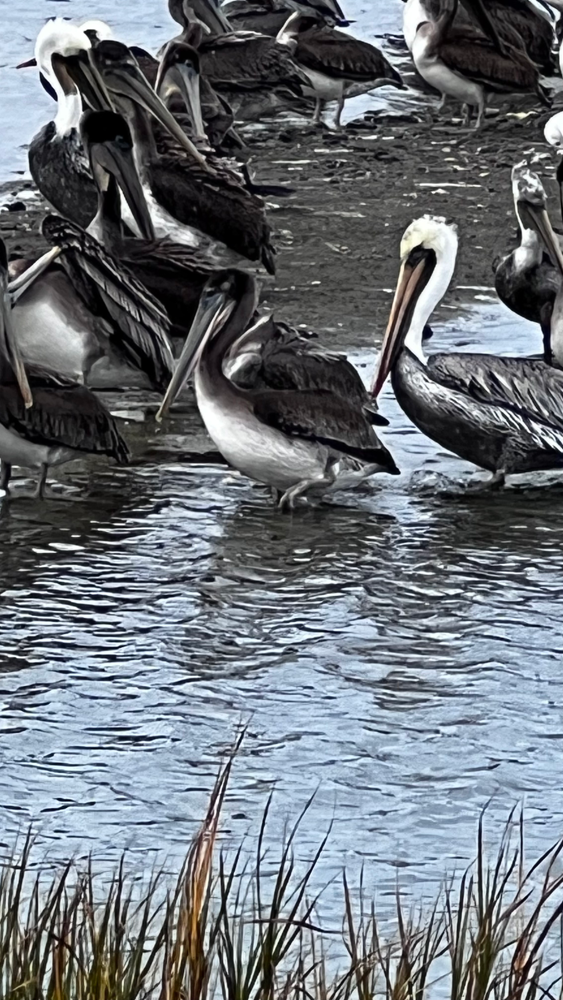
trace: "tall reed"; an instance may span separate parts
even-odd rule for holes
[[[318,898],[312,891],[312,878],[321,861],[325,840],[305,867],[296,865],[294,848],[302,816],[285,834],[274,865],[264,846],[271,802],[267,801],[252,861],[242,847],[227,853],[217,845],[221,813],[238,743],[218,775],[202,826],[193,840],[176,883],[171,887],[162,871],[153,871],[142,891],[122,860],[109,882],[98,879],[92,862],[80,870],[70,863],[49,876],[34,868],[35,844],[30,833],[18,852],[0,866],[0,1000],[294,1000],[422,1000],[448,996],[452,1000],[548,1000],[561,997],[563,892],[562,840],[527,869],[525,860],[523,820],[511,815],[493,861],[487,861],[483,818],[479,824],[475,861],[460,879],[444,884],[433,906],[415,913],[398,891],[393,919],[381,919],[366,898],[362,880],[355,892],[343,875],[341,933],[324,931],[317,916]]]

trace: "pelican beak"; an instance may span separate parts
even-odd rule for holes
[[[83,98],[92,109],[97,111],[106,110],[115,110],[111,96],[102,77],[92,59],[93,50],[84,49],[77,54],[70,56],[62,56],[55,54],[52,58],[53,66],[60,62],[80,92]]]
[[[222,327],[231,314],[236,302],[226,289],[208,288],[203,292],[197,312],[177,363],[176,368],[161,405],[155,419],[160,423],[171,407],[195,368],[205,345],[218,329]]]
[[[97,164],[104,171],[114,177],[125,198],[142,238],[148,240],[155,240],[155,232],[146,200],[134,160],[131,148],[125,149],[119,141],[111,140],[103,142],[93,143],[89,150],[93,173]]]
[[[421,258],[418,250],[402,263],[395,294],[379,357],[379,361],[372,389],[372,395],[377,398],[402,349],[416,303],[421,292],[428,280],[427,274],[429,258],[426,254]]]
[[[188,63],[178,62],[172,65],[166,65],[166,54],[159,67],[155,87],[156,94],[166,103],[168,96],[175,92],[179,93],[185,105],[193,127],[196,137],[207,141],[202,115],[200,92],[200,75],[194,66]]]
[[[545,249],[553,264],[558,267],[563,276],[563,255],[557,234],[554,231],[546,209],[544,205],[538,206],[527,202],[523,212],[523,206],[521,202],[519,205],[519,215],[524,214],[525,219],[536,232],[544,244]]]
[[[110,90],[118,96],[121,95],[133,101],[154,117],[182,147],[191,157],[209,172],[212,173],[205,158],[185,133],[169,110],[151,87],[136,62],[132,61],[103,68],[104,80]],[[92,52],[95,60],[103,46],[103,42]]]
[[[15,69],[32,68],[37,67],[37,61],[35,57],[33,57],[16,65]]]
[[[36,261],[9,284],[7,289],[10,295],[11,304],[14,305],[17,301],[24,293],[43,273],[58,257],[62,251],[60,247],[56,246],[51,249],[44,254]]]
[[[2,243],[0,250],[0,341],[4,347],[6,355],[15,375],[26,410],[33,406],[33,398],[23,361],[19,352],[11,321],[11,303],[8,288],[8,278],[5,248]]]

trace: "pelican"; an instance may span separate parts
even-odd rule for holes
[[[549,16],[544,16],[539,8],[525,0],[490,0],[486,4],[481,0],[461,0],[466,10],[460,8],[454,13],[453,32],[463,34],[469,29],[473,35],[478,25],[486,38],[491,39],[498,52],[506,53],[506,45],[524,49],[530,58],[546,75],[552,75],[554,68],[553,50],[554,34],[553,23]],[[403,15],[403,33],[408,49],[412,51],[418,27],[425,21],[436,22],[443,12],[443,0],[407,0]]]
[[[332,392],[261,391],[243,390],[232,383],[222,370],[225,357],[247,328],[259,302],[257,281],[248,274],[231,270],[214,276],[207,284],[198,312],[157,418],[161,419],[178,394],[191,371],[195,369],[195,388],[199,409],[210,436],[229,464],[247,476],[281,493],[280,507],[292,509],[300,497],[351,488],[379,471],[397,474],[398,470],[390,453],[381,443],[363,412]]]
[[[108,89],[129,123],[133,138],[136,162],[157,235],[169,235],[178,241],[193,243],[193,229],[203,232],[250,260],[261,261],[270,273],[275,271],[273,249],[263,201],[246,190],[239,178],[231,172],[228,176],[209,165],[204,154],[195,149],[196,155],[187,157],[179,147],[166,142],[165,136],[154,135],[148,113],[152,99],[158,100],[126,46],[114,41],[106,41],[96,45],[92,57]],[[176,58],[173,46],[165,56],[163,62]],[[165,77],[169,67],[161,65],[161,78]]]
[[[82,99],[77,84],[96,102],[110,102],[107,92],[90,58],[91,42],[87,35],[77,26],[59,17],[46,23],[37,36],[34,59],[27,65],[35,63],[57,98],[57,111],[55,119],[42,128],[32,139],[29,149],[29,165],[31,174],[38,189],[55,210],[66,217],[71,218],[84,228],[89,225],[96,211],[96,194],[80,142],[78,127],[82,109]],[[68,73],[71,65],[73,77]]]
[[[544,136],[547,142],[556,148],[560,148],[563,147],[563,111],[559,111],[549,119],[544,128]]]
[[[313,122],[320,123],[324,104],[335,100],[337,107],[334,125],[339,128],[346,99],[366,93],[384,86],[391,86],[404,89],[401,77],[377,47],[327,26],[318,26],[314,19],[306,18],[296,13],[292,14],[277,36],[278,43],[294,46],[294,59],[309,78],[310,87],[305,89],[305,93],[312,93],[316,100]]]
[[[517,314],[541,325],[544,335],[544,353],[546,362],[552,360],[549,339],[550,318],[555,298],[561,285],[563,272],[563,256],[558,238],[553,230],[547,211],[547,196],[540,179],[525,163],[520,163],[512,169],[512,186],[515,210],[521,233],[520,245],[500,262],[495,271],[495,287],[500,300]],[[561,165],[558,171],[558,178],[561,171]]]
[[[128,461],[129,451],[110,413],[90,390],[60,376],[24,365],[11,320],[6,246],[0,239],[0,458],[1,468],[0,487],[7,493],[13,464],[41,470],[35,497],[43,498],[49,468],[75,459],[86,453],[107,455],[123,465]]]
[[[86,112],[82,117],[80,127],[81,136],[98,189],[98,210],[96,218],[96,229],[107,252],[140,281],[162,304],[172,325],[171,335],[185,337],[194,318],[203,287],[215,268],[209,257],[200,250],[174,243],[171,239],[160,240],[155,237],[148,211],[139,215],[139,224],[143,237],[138,239],[127,236],[123,225],[119,192],[120,175],[124,173],[130,178],[129,187],[136,191],[130,195],[133,206],[137,195],[142,210],[143,196],[133,157],[133,146],[129,128],[122,116],[111,112]],[[119,158],[116,163],[114,149],[119,150]]]
[[[508,475],[563,467],[563,373],[540,360],[498,357],[485,354],[436,354],[426,359],[422,346],[422,328],[447,291],[454,272],[458,243],[456,227],[437,217],[425,216],[412,223],[405,232],[401,244],[401,269],[373,387],[373,395],[377,398],[390,372],[393,390],[401,408],[421,431],[442,447],[493,474],[488,486],[495,488],[502,486]]]
[[[539,81],[539,71],[523,50],[510,45],[504,47],[504,52],[495,48],[491,40],[459,31],[453,32],[452,28],[459,0],[446,0],[441,15],[434,21],[426,21],[419,25],[412,45],[412,56],[417,70],[424,80],[442,94],[442,104],[449,97],[459,101],[469,109],[476,106],[478,110],[476,129],[481,125],[490,92],[535,92],[544,104],[550,104],[550,95]]]
[[[25,361],[82,382],[91,378],[95,366],[106,385],[137,384],[140,371],[142,382],[163,391],[169,381],[173,367],[173,356],[168,338],[170,322],[163,308],[134,275],[107,253],[98,241],[70,222],[51,214],[42,221],[43,235],[52,248],[9,284],[13,304],[12,323],[20,352]],[[103,358],[103,365],[96,365]]]

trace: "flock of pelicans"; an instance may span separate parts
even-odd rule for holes
[[[499,486],[509,474],[563,467],[563,251],[549,219],[546,194],[538,176],[524,163],[513,169],[513,194],[522,240],[495,272],[498,295],[511,309],[542,326],[544,359],[424,353],[429,320],[450,286],[458,248],[456,227],[429,215],[414,221],[403,235],[399,278],[374,380],[369,391],[348,359],[325,351],[287,325],[259,313],[258,265],[274,274],[275,259],[264,197],[286,191],[258,184],[250,175],[235,122],[259,119],[282,108],[313,108],[318,122],[328,101],[337,101],[337,127],[346,98],[387,84],[402,88],[401,77],[377,48],[339,29],[349,26],[336,0],[168,0],[181,32],[155,56],[117,40],[108,24],[95,20],[78,24],[58,18],[48,21],[37,37],[34,59],[43,86],[57,102],[56,116],[31,141],[28,160],[35,184],[56,213],[45,217],[41,231],[50,249],[37,260],[9,260],[0,240],[0,450],[2,490],[8,491],[13,464],[40,470],[37,496],[43,497],[48,469],[86,453],[103,454],[125,464],[129,451],[115,420],[88,385],[148,385],[164,396],[156,419],[162,420],[192,375],[199,409],[211,437],[229,465],[270,489],[282,508],[293,508],[298,500],[352,488],[377,473],[400,471],[373,428],[389,423],[378,413],[377,398],[389,374],[399,404],[414,424],[439,445],[493,474],[490,484]],[[459,101],[480,127],[490,93],[527,91],[549,100],[546,78],[556,72],[560,0],[429,0],[406,0],[403,33],[418,74],[446,100]],[[550,118],[544,133],[552,145],[563,144],[562,114]]]

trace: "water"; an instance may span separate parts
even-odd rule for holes
[[[563,576],[563,487],[516,487],[496,496],[471,496],[460,487],[472,470],[436,448],[408,423],[387,391],[382,408],[393,421],[385,436],[404,474],[330,506],[281,517],[261,490],[219,468],[163,463],[118,470],[100,464],[72,468],[70,480],[88,496],[79,504],[15,502],[0,508],[0,840],[5,844],[32,820],[52,857],[90,851],[108,864],[126,847],[146,863],[157,851],[179,858],[199,818],[219,760],[241,721],[249,726],[225,809],[225,837],[236,839],[254,826],[270,789],[276,788],[271,838],[277,840],[281,821],[317,793],[303,824],[299,850],[306,855],[334,820],[319,879],[324,883],[345,864],[355,873],[368,860],[366,882],[393,896],[397,877],[418,896],[433,891],[447,870],[459,869],[473,856],[476,819],[489,799],[489,829],[498,833],[511,805],[524,799],[529,823],[529,851],[539,853],[563,828],[559,767],[563,736],[561,662],[563,639],[559,610]],[[1,40],[2,83],[9,111],[1,136],[3,173],[25,166],[21,142],[43,122],[52,105],[39,92],[35,75],[8,68],[30,53],[32,39],[46,14],[91,15],[92,5],[31,0],[17,14],[12,4]],[[483,290],[465,290],[461,312],[442,311],[435,338],[441,348],[524,353],[541,348],[535,328],[510,316]],[[166,16],[141,3],[127,9],[99,0],[95,10],[131,42],[159,44],[171,30]],[[373,366],[372,351],[342,333],[340,343],[360,365]],[[370,35],[368,3],[357,3],[357,28]]]
[[[322,872],[323,882],[346,862],[354,871],[365,858],[380,862],[368,870],[382,892],[394,892],[397,867],[404,885],[430,891],[445,873],[472,857],[476,816],[490,798],[490,829],[499,829],[510,805],[525,798],[530,825],[530,848],[539,850],[561,829],[560,751],[563,732],[560,663],[563,638],[558,608],[563,574],[562,489],[512,489],[497,496],[474,496],[458,488],[471,470],[418,435],[387,394],[383,409],[393,420],[386,437],[404,473],[398,480],[382,479],[373,492],[289,517],[278,515],[262,491],[218,468],[159,465],[116,470],[98,466],[73,474],[76,483],[91,490],[87,503],[5,504],[0,521],[1,580],[0,633],[0,814],[4,840],[33,819],[55,856],[92,849],[109,861],[120,851],[181,853],[203,805],[220,753],[242,719],[250,724],[226,808],[227,836],[245,832],[258,817],[267,791],[276,786],[275,817],[295,812],[317,790],[299,841],[305,853],[335,817]],[[536,345],[532,327],[499,317],[497,305],[473,304],[435,334],[446,349],[471,349],[494,321],[492,349],[522,351]],[[354,356],[359,363],[372,361],[364,350]]]

